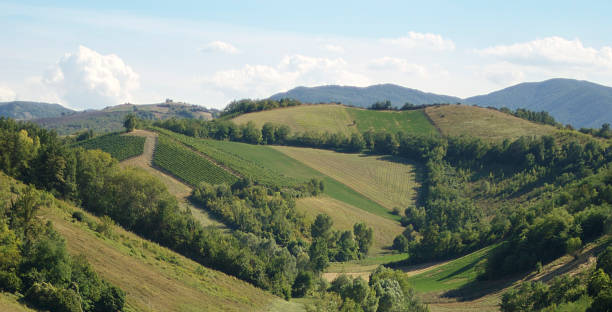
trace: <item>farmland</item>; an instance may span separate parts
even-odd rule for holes
[[[113,157],[120,161],[143,154],[143,152],[145,139],[141,137],[121,135],[117,133],[112,133],[114,134],[104,135],[78,143],[74,146],[79,146],[88,149],[99,149],[110,154]]]
[[[207,182],[213,184],[217,184],[226,183],[230,184],[237,180],[233,175],[194,152],[168,137],[163,136],[159,136],[153,159],[153,164],[173,174],[189,184],[195,186],[202,182]]]
[[[294,133],[310,131],[334,133],[338,132],[346,134],[371,130],[387,130],[393,132],[401,131],[426,135],[435,135],[437,132],[421,110],[394,112],[368,110],[333,104],[319,104],[317,105],[304,105],[246,114],[237,117],[232,120],[239,125],[251,121],[260,126],[266,122],[270,122],[288,125]]]
[[[300,148],[280,146],[274,146],[274,148],[320,172],[324,172],[329,176],[385,207],[390,210],[397,207],[402,209],[414,204],[416,197],[416,191],[419,186],[416,182],[416,165],[408,160],[397,157],[371,156],[356,154],[339,153],[332,151],[307,148]]]
[[[534,123],[505,113],[490,109],[463,105],[446,105],[448,106],[430,107],[426,108],[425,112],[431,119],[444,136],[459,136],[463,135],[481,138],[485,140],[494,141],[506,139],[515,139],[521,136],[544,135],[554,134],[557,130],[551,126]]]
[[[316,177],[324,182],[325,188],[324,193],[332,198],[377,215],[394,220],[399,220],[399,217],[391,214],[388,209],[333,178],[302,163],[269,146],[253,145],[242,143],[193,138],[163,130],[158,131],[170,135],[175,139],[188,145],[207,155],[216,161],[236,171],[241,175],[255,178],[262,183],[273,185],[294,185]]]

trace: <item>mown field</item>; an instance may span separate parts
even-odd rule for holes
[[[467,136],[476,137],[486,140],[493,141],[507,139],[515,139],[521,136],[551,135],[556,133],[556,128],[551,126],[534,123],[514,116],[490,109],[464,105],[447,105],[449,106],[430,107],[426,108],[425,112],[444,136],[459,136],[463,135]]]
[[[334,222],[334,228],[340,230],[347,230],[352,229],[354,224],[363,222],[374,229],[374,240],[370,252],[370,256],[374,256],[389,253],[388,247],[392,245],[393,239],[405,229],[396,221],[367,212],[338,200],[332,198],[326,195],[322,196],[303,198],[299,199],[296,203],[296,208],[312,220],[319,214],[324,213],[330,216]]]
[[[192,186],[196,186],[202,182],[207,182],[212,184],[233,183],[238,179],[222,168],[218,166],[179,143],[166,136],[160,135],[158,139],[153,159],[153,164],[171,173]]]
[[[375,111],[349,107],[335,104],[321,104],[317,105],[304,105],[245,114],[231,119],[239,125],[251,121],[260,126],[267,122],[271,122],[288,125],[294,133],[309,131],[328,131],[332,133],[340,132],[346,134],[366,131],[370,129],[377,130],[386,130],[394,132],[402,131],[427,135],[432,134],[437,134],[437,130],[431,124],[421,110],[395,112],[381,111]]]
[[[120,161],[143,154],[145,138],[141,137],[120,135],[118,132],[113,134],[105,135],[97,137],[75,144],[75,146],[79,146],[88,149],[99,149],[110,154],[113,157]]]
[[[416,164],[398,157],[382,156],[370,156],[359,154],[338,153],[333,151],[308,148],[301,148],[281,146],[274,146],[274,148],[318,171],[322,172],[390,210],[396,207],[403,211],[407,207],[415,204],[416,196],[419,185],[416,181]]]
[[[219,163],[232,169],[241,175],[256,179],[262,183],[273,185],[292,185],[305,182],[313,178],[321,179],[325,186],[324,194],[355,207],[392,220],[399,220],[398,216],[391,214],[388,209],[333,178],[302,163],[290,157],[270,146],[256,145],[234,142],[194,138],[162,130],[158,130],[162,133],[170,135],[174,139],[184,143],[207,155]]]

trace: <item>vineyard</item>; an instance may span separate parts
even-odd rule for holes
[[[144,137],[128,136],[124,136],[117,133],[112,134],[104,135],[75,144],[76,147],[82,147],[86,149],[99,149],[110,154],[113,157],[120,161],[143,154],[145,139]]]
[[[202,182],[217,184],[226,183],[231,184],[238,179],[226,171],[222,168],[214,164],[165,135],[159,135],[158,140],[153,159],[154,165],[161,168],[178,177],[187,183],[196,186]]]
[[[291,186],[305,181],[315,176],[310,176],[299,180],[281,173],[282,172],[289,172],[285,170],[276,170],[286,168],[274,168],[280,165],[295,166],[301,164],[279,152],[266,146],[260,146],[234,142],[209,140],[190,137],[163,129],[156,128],[155,130],[200,152],[207,155],[219,163],[236,171],[241,175],[256,180],[260,183],[272,186]]]

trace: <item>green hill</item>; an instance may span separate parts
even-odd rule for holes
[[[42,118],[46,118],[61,117],[75,113],[75,111],[64,107],[58,104],[54,104],[38,102],[16,101],[11,102],[4,102],[0,103],[0,117],[7,117],[22,120],[28,120]]]
[[[259,126],[267,122],[271,122],[288,125],[294,133],[310,131],[321,132],[327,131],[332,133],[339,132],[346,134],[371,130],[386,130],[394,132],[402,131],[427,135],[437,134],[436,130],[427,119],[422,110],[402,111],[377,111],[355,108],[334,104],[320,104],[316,105],[303,105],[240,115],[232,120],[239,125],[252,121]]]

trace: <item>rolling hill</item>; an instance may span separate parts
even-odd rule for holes
[[[392,84],[382,84],[365,87],[358,87],[333,85],[314,87],[298,87],[285,92],[272,95],[269,99],[279,100],[283,98],[292,98],[307,103],[339,103],[362,107],[368,107],[374,103],[380,101],[389,100],[394,107],[401,107],[407,102],[415,105],[439,103],[452,103],[461,102],[461,99],[457,97],[424,92]]]
[[[64,107],[58,104],[54,104],[38,102],[18,101],[14,101],[12,102],[6,102],[0,103],[0,117],[8,117],[20,120],[28,120],[42,118],[48,118],[59,117],[75,113],[75,111]]]
[[[523,83],[484,95],[472,97],[465,99],[466,103],[478,105],[484,107],[490,106],[498,108],[505,107],[512,109],[522,108],[534,111],[547,111],[558,121],[564,124],[570,124],[575,127],[599,128],[602,124],[612,122],[612,88],[590,82],[570,79],[551,79],[540,82]]]
[[[92,130],[98,133],[105,133],[123,130],[123,120],[127,114],[132,113],[144,120],[157,120],[166,119],[174,117],[179,118],[212,119],[213,111],[200,106],[182,103],[170,102],[171,103],[149,104],[138,105],[130,104],[124,104],[110,107],[100,110],[94,110],[79,112],[64,116],[34,119],[34,122],[47,129],[55,130],[61,135],[66,135],[85,130]]]

